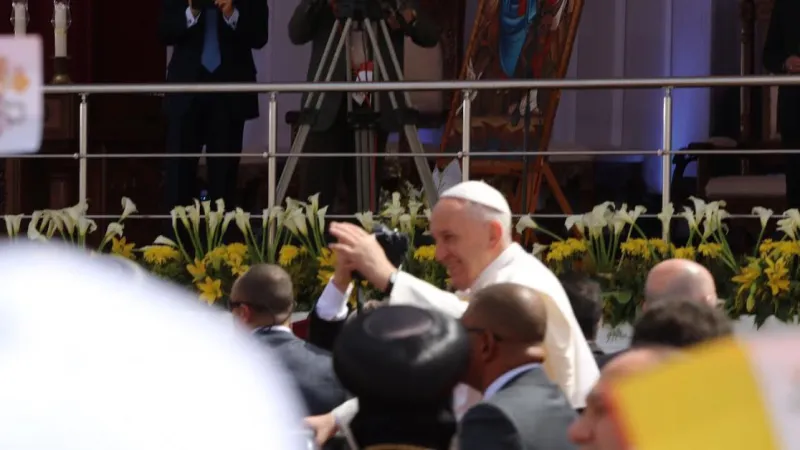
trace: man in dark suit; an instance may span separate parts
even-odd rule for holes
[[[173,46],[173,53],[168,67],[167,82],[178,83],[252,83],[256,81],[256,70],[251,49],[261,49],[266,45],[268,38],[268,9],[266,0],[163,0],[159,30],[162,42],[168,46]],[[168,153],[200,153],[205,144],[207,154],[237,153],[242,150],[244,121],[258,117],[258,94],[233,93],[229,94],[201,94],[183,93],[166,95],[165,110],[168,118],[167,149]],[[198,158],[176,158],[167,160],[166,167],[165,200],[167,208],[190,203],[191,199],[198,196],[195,186]],[[211,200],[223,199],[232,207],[234,203],[239,158],[209,158],[207,162],[208,174],[208,193]]]
[[[288,273],[277,265],[260,264],[252,267],[235,282],[231,293],[230,308],[232,312],[240,321],[253,330],[256,338],[273,350],[292,375],[304,400],[308,412],[313,415],[326,413],[346,400],[346,394],[334,373],[331,354],[296,337],[291,330],[291,315],[295,304],[291,279]]]
[[[596,343],[599,328],[602,317],[603,308],[601,285],[583,272],[570,272],[560,276],[559,279],[567,295],[578,323],[599,367],[603,366],[609,357]]]
[[[559,450],[576,448],[567,440],[567,429],[577,415],[558,386],[551,382],[544,370],[545,356],[543,346],[547,325],[545,301],[535,290],[509,282],[492,285],[475,293],[461,320],[470,335],[471,359],[465,382],[484,394],[484,399],[465,414],[459,426],[458,441],[460,450],[533,450],[538,449]]]
[[[319,111],[313,118],[312,128],[303,151],[318,153],[353,153],[355,143],[351,127],[347,121],[347,99],[353,99],[352,94],[340,92],[328,92]],[[288,26],[290,40],[297,46],[312,42],[312,49],[307,77],[307,81],[313,80],[332,29],[337,22],[331,0],[302,0],[292,16]],[[355,161],[351,158],[318,158],[307,161],[308,169],[303,197],[320,192],[320,204],[331,205],[335,197],[338,175],[342,172],[348,191],[348,213],[355,212]],[[439,31],[433,22],[416,8],[416,0],[404,2],[405,8],[387,20],[391,36],[391,44],[398,57],[402,69],[405,35],[409,36],[420,47],[433,47],[438,43]],[[350,79],[355,81],[359,72],[369,65],[373,55],[365,32],[356,30],[351,32],[350,41],[351,67],[347,68],[347,59],[343,51],[335,67],[332,81],[347,81],[347,70],[351,71]],[[375,149],[380,152],[385,148],[388,132],[401,129],[397,115],[391,113],[391,106],[388,94],[379,95],[378,103],[381,113],[380,128]],[[392,81],[396,81],[397,77],[392,65],[389,51],[380,29],[376,29],[382,55]],[[403,96],[396,92],[396,97],[400,107],[405,107]],[[380,177],[382,158],[377,158],[376,174]],[[326,71],[330,66],[333,50],[332,49],[325,66]],[[301,104],[305,104],[305,94]]]
[[[775,74],[800,74],[800,28],[797,23],[800,18],[800,3],[794,0],[775,0],[773,7],[770,23],[763,52],[763,63],[766,69]],[[778,110],[778,125],[781,136],[782,146],[787,149],[800,149],[800,86],[783,86],[779,87]],[[787,202],[788,208],[800,208],[800,154],[786,154],[785,175]]]

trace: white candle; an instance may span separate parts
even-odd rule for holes
[[[63,3],[56,3],[54,7],[54,22],[55,44],[54,51],[55,49],[55,57],[67,57],[67,18],[68,6]]]
[[[23,36],[26,34],[27,22],[27,17],[26,4],[19,2],[13,2],[14,26],[14,36]]]

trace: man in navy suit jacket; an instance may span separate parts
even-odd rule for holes
[[[264,48],[268,40],[268,11],[267,0],[162,0],[162,10],[159,25],[160,39],[164,45],[173,47],[173,53],[167,69],[167,83],[254,83],[256,79],[256,68],[251,50]],[[165,99],[165,110],[169,124],[167,135],[167,151],[171,153],[200,153],[205,144],[207,153],[239,153],[242,149],[244,122],[259,116],[258,96],[254,93],[197,94],[193,93],[168,94]],[[166,208],[188,204],[197,194],[195,186],[198,158],[166,159]],[[234,203],[239,158],[212,158],[207,161],[209,196],[213,201],[223,197],[230,206]]]
[[[345,401],[347,396],[333,370],[332,358],[330,353],[296,337],[290,328],[292,312],[295,304],[294,299],[292,281],[289,274],[279,266],[267,264],[254,265],[234,283],[229,304],[231,312],[243,323],[252,329],[257,339],[271,348],[292,375],[304,401],[309,414],[313,415],[324,414]]]

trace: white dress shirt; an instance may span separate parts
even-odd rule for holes
[[[238,9],[234,8],[232,13],[230,17],[225,17],[223,13],[223,18],[227,25],[231,27],[232,29],[236,29],[238,22],[239,17],[239,13]],[[187,28],[190,28],[198,23],[201,12],[195,17],[190,7],[187,7],[186,12]]]
[[[559,385],[573,407],[577,409],[585,407],[585,399],[599,377],[599,371],[591,351],[579,327],[565,292],[557,277],[539,260],[515,243],[510,246],[483,271],[469,289],[456,295],[444,291],[405,272],[398,273],[390,297],[390,304],[406,304],[426,308],[436,309],[459,319],[469,305],[458,297],[468,297],[474,292],[492,284],[504,282],[517,283],[531,288],[542,294],[548,317],[548,326],[544,345],[547,356],[543,368],[552,381]],[[336,310],[346,303],[347,297],[334,295],[339,291],[326,289],[319,299],[317,308]],[[337,408],[334,412],[342,421],[352,419],[345,414],[358,409],[352,406],[345,408]]]

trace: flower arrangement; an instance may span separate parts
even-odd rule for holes
[[[753,251],[743,255],[734,254],[727,239],[729,215],[722,201],[710,202],[691,197],[692,205],[677,213],[671,204],[657,215],[663,229],[669,230],[672,220],[684,220],[689,229],[689,238],[681,242],[648,236],[636,222],[647,210],[642,206],[629,207],[605,202],[585,214],[569,216],[565,221],[564,233],[554,233],[538,225],[532,216],[521,217],[515,226],[518,234],[530,230],[548,236],[551,241],[548,245],[534,244],[533,253],[557,273],[573,270],[586,272],[601,282],[604,294],[604,320],[612,326],[633,321],[641,306],[646,275],[655,264],[667,258],[682,258],[696,261],[709,268],[714,276],[726,310],[732,316],[753,315],[758,326],[771,317],[788,322],[795,321],[800,311],[800,211],[788,209],[775,224],[784,237],[779,240],[763,239],[774,212],[757,206],[752,212],[760,218],[761,231]],[[325,236],[327,207],[320,205],[316,194],[304,202],[288,199],[284,205],[264,210],[259,218],[239,209],[227,211],[223,202],[195,201],[192,205],[175,207],[171,212],[174,238],[160,236],[150,245],[140,247],[124,237],[124,220],[137,210],[131,199],[123,198],[120,218],[108,225],[97,246],[90,249],[88,237],[98,229],[96,223],[87,216],[87,206],[82,204],[61,210],[34,211],[27,226],[26,238],[39,241],[61,240],[95,252],[115,254],[137,262],[154,274],[192,289],[206,303],[225,305],[235,279],[255,263],[278,263],[292,275],[300,308],[310,308],[334,272],[335,256],[328,248]],[[430,212],[419,192],[412,188],[405,195],[395,192],[389,196],[380,211],[358,213],[356,218],[365,230],[372,231],[378,222],[409,235],[410,245],[403,269],[430,283],[446,289],[449,283],[446,271],[436,260],[436,247],[428,235]],[[22,239],[23,215],[3,216],[9,240]],[[232,224],[242,236],[241,242],[225,242],[223,238]],[[378,294],[364,281],[359,291],[368,299]]]

